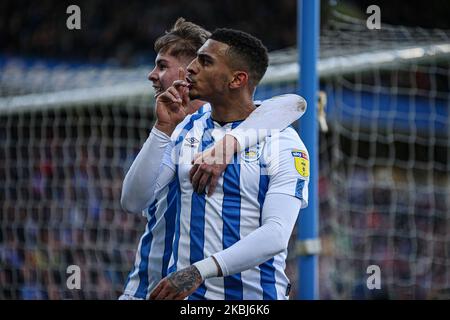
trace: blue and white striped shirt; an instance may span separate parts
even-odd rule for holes
[[[133,268],[129,274],[124,289],[124,294],[143,299],[148,299],[151,292],[158,282],[167,275],[168,265],[172,252],[172,246],[175,228],[175,221],[177,210],[177,203],[178,185],[176,181],[172,182],[159,190],[155,190],[155,200],[149,208],[142,213],[147,217],[147,222],[144,233],[140,239]],[[194,114],[198,115],[211,110],[210,104],[205,104]],[[178,137],[176,133],[172,136]],[[184,122],[180,124],[182,126]]]
[[[177,139],[171,156],[165,157],[164,164],[172,168],[175,172],[174,180],[178,186],[179,193],[175,226],[175,234],[169,272],[180,270],[196,262],[228,248],[261,226],[261,213],[266,196],[271,193],[278,193],[290,195],[302,200],[302,208],[307,206],[309,170],[307,150],[295,130],[288,128],[275,135],[266,138],[264,142],[235,156],[235,163],[229,165],[220,179],[214,195],[210,197],[193,192],[189,177],[193,155],[206,149],[222,138],[226,133],[240,124],[240,122],[229,123],[222,126],[211,119],[211,112],[193,115],[186,122]],[[287,249],[267,261],[242,272],[223,277],[207,279],[188,299],[225,299],[229,300],[252,299],[287,299],[286,293],[289,281],[284,271]]]

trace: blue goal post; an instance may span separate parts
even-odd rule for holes
[[[307,100],[307,111],[300,121],[298,131],[308,150],[310,159],[309,206],[301,211],[298,224],[297,247],[301,249],[301,254],[298,258],[298,298],[305,300],[318,299],[318,254],[320,250],[320,244],[318,235],[318,146],[317,105],[318,89],[317,64],[319,54],[320,0],[297,0],[297,37],[299,70],[298,93]]]

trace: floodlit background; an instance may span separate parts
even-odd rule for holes
[[[120,294],[133,263],[138,242],[147,222],[144,217],[123,212],[119,202],[123,177],[149,133],[154,121],[152,89],[146,75],[153,67],[153,42],[181,16],[210,30],[220,27],[231,27],[249,32],[260,38],[271,52],[271,65],[256,95],[257,100],[281,93],[296,92],[298,72],[296,45],[297,5],[295,0],[263,1],[206,1],[35,1],[3,0],[0,7],[0,299],[116,299]],[[319,298],[324,299],[441,299],[450,297],[450,183],[449,179],[450,163],[450,1],[341,1],[321,1],[320,78],[319,129],[319,184],[321,253],[319,259]],[[295,299],[301,283],[297,283],[297,258],[299,253],[294,234],[290,246],[287,271],[293,285],[291,298]],[[82,273],[80,291],[66,288],[67,266],[79,265]],[[81,30],[68,30],[66,8],[75,3],[81,8]],[[381,8],[381,30],[368,30],[366,8],[373,3]],[[367,290],[368,265],[378,265],[381,270],[381,290]]]

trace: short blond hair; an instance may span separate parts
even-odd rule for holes
[[[155,41],[154,48],[157,53],[160,52],[167,53],[178,58],[182,56],[189,58],[195,58],[197,50],[204,44],[211,34],[211,33],[199,26],[180,17],[177,20],[171,30],[167,32]]]

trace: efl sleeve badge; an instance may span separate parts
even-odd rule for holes
[[[297,171],[301,176],[305,177],[309,177],[309,160],[306,151],[295,149],[291,151],[291,153],[294,159],[295,167]]]

